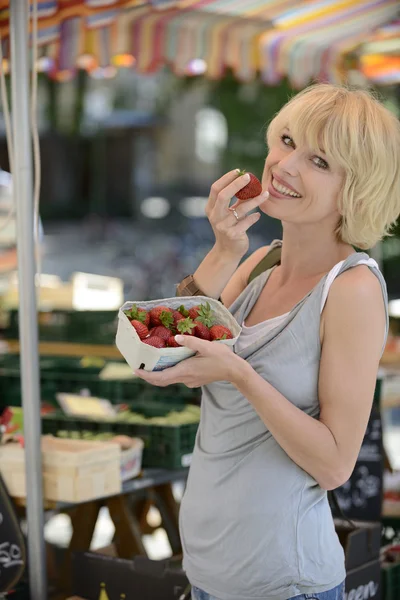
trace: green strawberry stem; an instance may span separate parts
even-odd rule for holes
[[[170,330],[174,323],[173,316],[171,312],[167,311],[162,311],[160,314],[159,319],[162,324],[163,325],[168,328],[169,328]]]
[[[210,328],[215,322],[215,314],[210,305],[209,302],[204,303],[206,304],[201,304],[198,312],[198,316],[196,317],[196,321],[203,323],[206,327]]]
[[[192,331],[196,326],[195,322],[189,317],[186,318],[178,321],[177,326],[178,331],[182,334],[187,333],[191,333]]]
[[[185,305],[182,305],[177,309],[183,316],[188,317],[189,315],[189,311],[183,306]]]

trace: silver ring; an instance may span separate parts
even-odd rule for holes
[[[235,210],[233,207],[232,212],[234,215],[237,221],[241,220],[239,218],[238,212],[237,214],[236,208]]]

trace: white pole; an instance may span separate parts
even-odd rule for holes
[[[29,73],[28,28],[29,4],[28,0],[10,0],[11,75],[12,81],[12,115],[14,142],[14,165],[13,180],[16,207],[19,291],[19,323],[22,403],[24,414],[24,433],[25,443],[28,535],[27,539],[30,589],[31,600],[47,600],[47,592],[45,557],[43,497],[42,487],[40,397],[38,347],[38,335],[35,280],[36,267],[35,262],[33,192],[32,173],[32,152],[30,135],[29,104]]]

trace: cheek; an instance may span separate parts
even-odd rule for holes
[[[272,165],[274,161],[273,156],[274,155],[270,152],[267,157],[264,166],[264,168],[262,176],[262,185],[263,189],[265,188],[268,181],[270,170]]]

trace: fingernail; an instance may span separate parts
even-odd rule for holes
[[[175,335],[175,339],[177,343],[182,343],[184,341],[184,337],[185,336],[177,334],[179,335]]]
[[[244,180],[245,181],[250,181],[250,175],[248,174],[246,174],[243,176]]]
[[[263,191],[261,195],[264,198],[270,197],[268,196],[270,195],[268,190],[264,191]]]

